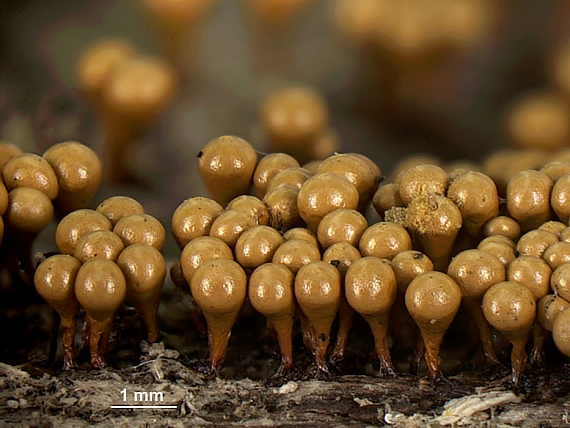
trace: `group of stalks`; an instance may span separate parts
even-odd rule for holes
[[[400,341],[398,326],[389,323],[404,307],[419,329],[418,345],[410,367],[416,372],[423,356],[430,380],[442,378],[439,351],[445,334],[462,303],[480,332],[483,353],[488,365],[503,367],[492,342],[493,328],[511,342],[512,383],[518,383],[527,361],[526,346],[530,331],[535,331],[531,359],[536,364],[544,364],[544,344],[552,330],[557,347],[564,353],[569,353],[563,344],[570,314],[556,316],[569,305],[564,298],[566,261],[570,259],[567,196],[568,164],[559,165],[557,176],[534,170],[518,172],[509,182],[504,195],[499,195],[494,181],[482,172],[465,169],[448,171],[434,164],[421,164],[405,168],[391,182],[380,185],[381,171],[369,158],[359,154],[335,154],[321,161],[314,172],[300,166],[293,157],[278,152],[260,157],[247,141],[227,135],[208,142],[198,155],[198,168],[213,198],[193,197],[182,202],[172,216],[172,232],[181,250],[180,260],[170,269],[173,280],[180,287],[189,291],[206,320],[209,342],[211,371],[217,371],[223,362],[232,327],[246,301],[267,318],[267,325],[279,342],[282,362],[276,374],[282,375],[293,368],[292,337],[295,320],[299,320],[305,346],[313,353],[317,372],[328,372],[330,362],[337,363],[344,358],[349,330],[358,312],[370,326],[382,374],[394,375],[389,338]],[[337,316],[340,320],[335,343],[331,345],[331,328]],[[379,214],[381,220],[370,224],[367,219]]]
[[[276,375],[283,376],[294,368],[293,335],[298,320],[304,344],[313,355],[317,373],[325,373],[344,358],[353,320],[357,313],[369,324],[382,375],[396,375],[389,344],[405,339],[391,319],[411,316],[419,330],[418,341],[410,367],[415,373],[425,357],[428,377],[435,382],[442,377],[439,352],[445,335],[462,303],[479,331],[483,354],[489,366],[503,366],[492,339],[493,328],[511,343],[512,382],[518,383],[527,362],[527,340],[533,331],[531,363],[545,364],[544,345],[551,335],[560,352],[570,356],[570,227],[570,164],[562,162],[514,174],[501,195],[494,181],[482,172],[466,169],[447,171],[439,165],[421,163],[404,168],[387,183],[374,161],[357,153],[333,154],[310,170],[301,166],[294,157],[279,152],[260,156],[248,142],[230,135],[211,140],[198,154],[198,169],[212,197],[194,196],[179,204],[171,218],[172,234],[181,251],[180,258],[169,268],[173,283],[190,294],[197,307],[192,314],[198,329],[208,333],[210,370],[216,372],[222,366],[232,328],[246,302],[267,319],[267,327],[280,345],[281,363]],[[17,270],[34,276],[35,288],[59,314],[63,325],[64,369],[75,366],[73,342],[80,305],[86,312],[82,343],[89,342],[92,367],[103,367],[113,318],[126,298],[139,309],[150,343],[159,340],[157,313],[167,268],[162,252],[166,237],[164,227],[135,200],[125,196],[109,197],[92,210],[88,206],[101,180],[101,164],[92,151],[80,143],[70,142],[53,146],[42,156],[20,153],[11,145],[3,144],[3,177],[7,203],[3,218],[9,239],[29,244],[56,212],[59,220],[54,239],[60,253],[44,258],[33,273],[29,254],[16,253]],[[333,344],[331,329],[338,316],[338,330]],[[3,243],[5,253],[20,247]],[[31,197],[19,199],[18,193],[33,192]]]
[[[105,357],[114,318],[126,299],[135,306],[147,331],[146,339],[150,343],[156,342],[159,337],[157,314],[167,269],[162,251],[165,240],[165,229],[158,220],[145,212],[141,204],[128,196],[113,196],[101,202],[95,210],[86,208],[74,210],[60,220],[55,231],[55,241],[59,252],[44,258],[35,270],[34,280],[35,288],[60,316],[63,329],[63,368],[68,369],[76,366],[74,344],[77,323],[80,307],[84,309],[86,317],[82,333],[82,347],[88,343],[90,351],[90,363],[93,368],[106,367]]]
[[[90,148],[78,142],[70,141],[52,145],[42,156],[32,153],[24,153],[11,143],[0,142],[0,166],[2,173],[0,184],[1,237],[2,268],[9,284],[2,284],[5,289],[15,286],[35,286],[38,293],[53,307],[60,319],[63,329],[64,369],[75,367],[74,341],[80,306],[84,308],[87,316],[83,331],[83,343],[89,342],[92,367],[103,367],[113,316],[127,297],[137,308],[147,328],[149,342],[156,341],[159,334],[156,316],[167,267],[162,254],[166,231],[158,220],[145,213],[140,203],[126,196],[115,196],[102,201],[95,211],[87,208],[94,197],[102,180],[102,166],[99,158]],[[32,247],[38,235],[53,220],[58,222],[55,234],[56,253],[32,255]]]

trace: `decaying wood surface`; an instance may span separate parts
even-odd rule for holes
[[[449,378],[434,387],[421,377],[409,376],[387,379],[362,375],[339,376],[324,380],[255,381],[250,379],[232,380],[203,374],[181,363],[176,351],[165,350],[163,346],[154,344],[138,365],[121,369],[87,370],[81,369],[55,374],[28,363],[17,367],[0,363],[0,420],[3,426],[73,427],[90,426],[112,427],[119,426],[137,427],[142,426],[174,427],[193,426],[307,426],[351,427],[374,426],[518,426],[522,427],[559,426],[570,424],[569,380],[568,367],[528,376],[517,391],[509,389],[503,378],[492,381],[471,377],[466,373]],[[147,404],[175,405],[176,409],[111,409],[112,405],[133,405],[133,391],[162,392],[163,402]],[[121,393],[125,388],[129,398],[125,402]]]

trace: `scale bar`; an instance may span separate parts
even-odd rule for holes
[[[111,408],[114,409],[175,409],[179,407],[176,405],[112,405]]]

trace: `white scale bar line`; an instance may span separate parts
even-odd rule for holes
[[[179,407],[175,405],[174,405],[112,405],[111,408],[114,409],[175,409]]]

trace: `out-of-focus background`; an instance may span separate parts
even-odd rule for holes
[[[186,16],[183,8],[161,15],[159,0],[3,0],[0,4],[0,139],[15,143],[25,151],[40,153],[57,141],[77,140],[104,154],[106,137],[100,113],[80,89],[76,72],[78,61],[88,48],[103,39],[115,38],[131,43],[138,55],[157,56],[175,68],[178,78],[177,89],[166,107],[155,115],[125,154],[126,163],[135,173],[134,181],[105,184],[98,193],[95,203],[112,194],[125,194],[135,197],[168,228],[173,210],[187,197],[207,194],[196,171],[196,154],[211,138],[234,133],[252,143],[261,153],[271,150],[260,112],[265,99],[276,89],[303,84],[322,94],[330,112],[329,127],[338,137],[336,150],[366,154],[388,175],[398,161],[415,153],[428,153],[447,163],[461,159],[479,163],[495,150],[522,144],[506,131],[505,119],[516,103],[537,92],[560,97],[563,114],[570,98],[559,75],[564,71],[559,49],[567,39],[570,7],[567,1],[416,0],[195,0],[196,10]],[[569,132],[563,125],[553,144],[556,149],[570,145]],[[179,254],[170,237],[165,253],[175,258]],[[182,4],[184,0],[169,0],[161,3]],[[537,130],[545,124],[538,119]]]

